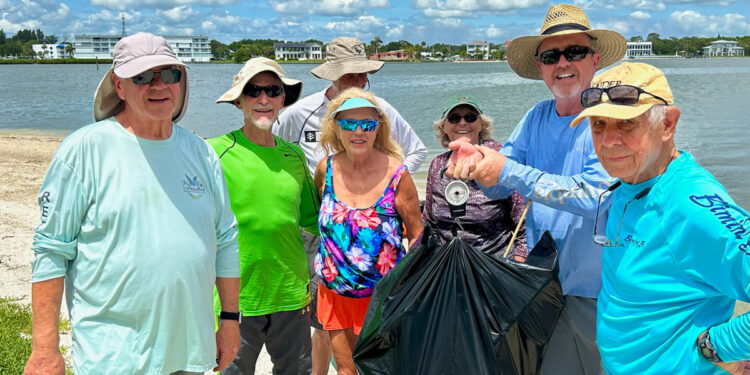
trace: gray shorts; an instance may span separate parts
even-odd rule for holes
[[[322,330],[323,328],[322,324],[318,321],[317,314],[317,292],[319,281],[319,277],[315,271],[314,264],[314,259],[319,247],[320,237],[310,234],[304,230],[300,230],[301,235],[308,260],[308,267],[310,278],[310,285],[309,283],[312,298],[310,306],[312,314],[311,317],[311,327]]]

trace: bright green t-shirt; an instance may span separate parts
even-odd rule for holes
[[[317,235],[318,206],[319,202],[312,179],[307,168],[304,154],[299,147],[276,136],[276,147],[260,147],[247,139],[239,129],[228,134],[208,140],[220,157],[230,197],[230,205],[237,219],[239,232],[238,239],[241,274],[240,279],[240,310],[248,317],[302,308],[310,302],[309,281],[307,258],[299,231],[300,227]]]

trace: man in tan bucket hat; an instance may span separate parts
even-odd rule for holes
[[[322,121],[327,111],[328,103],[346,89],[353,87],[365,88],[369,82],[367,74],[374,74],[383,67],[385,62],[370,60],[366,57],[365,46],[360,40],[350,37],[339,37],[330,41],[326,47],[326,61],[310,71],[314,76],[331,81],[331,86],[300,100],[282,113],[273,131],[285,140],[299,145],[306,154],[309,171],[313,174],[318,163],[327,155],[319,144]],[[391,123],[391,136],[400,146],[405,157],[404,163],[411,173],[416,172],[427,157],[427,149],[412,128],[396,109],[382,98],[375,97]],[[312,324],[315,329],[313,337],[313,375],[327,374],[330,352],[329,340],[315,314],[315,306],[316,290],[313,290],[313,311]],[[310,264],[309,274],[313,279],[310,285],[317,289],[317,275],[312,267],[312,260],[316,253],[319,239],[303,233]]]
[[[122,38],[114,47],[113,67],[105,74],[95,94],[94,113],[97,122],[79,129],[61,142],[40,189],[41,222],[34,230],[32,283],[33,345],[25,374],[64,374],[64,363],[58,347],[58,327],[61,298],[65,289],[73,334],[73,367],[76,374],[200,374],[210,369],[222,369],[233,359],[240,344],[238,321],[222,319],[215,333],[211,291],[216,286],[223,311],[238,314],[239,263],[237,249],[237,231],[218,157],[206,142],[175,123],[186,111],[188,82],[184,64],[176,57],[165,39],[144,32]]]
[[[299,147],[272,134],[271,127],[282,108],[296,102],[302,92],[302,82],[285,76],[282,67],[274,61],[263,57],[248,60],[233,80],[232,87],[217,99],[217,103],[231,103],[243,113],[242,127],[225,135],[207,140],[220,156],[230,196],[231,207],[238,217],[240,272],[240,308],[243,317],[240,326],[242,344],[236,358],[222,374],[229,375],[254,373],[258,356],[264,344],[274,364],[273,374],[309,374],[311,370],[310,303],[311,299],[307,257],[300,234],[300,228],[317,236],[319,199],[306,163],[304,153]]]
[[[596,374],[602,371],[596,343],[596,300],[601,284],[601,248],[592,243],[591,234],[595,221],[598,195],[610,186],[612,180],[603,169],[594,150],[588,122],[572,130],[569,124],[583,108],[580,102],[581,92],[589,87],[596,70],[620,60],[626,51],[626,40],[618,32],[607,30],[592,30],[585,14],[581,9],[569,4],[551,5],[538,35],[519,37],[511,41],[507,51],[509,65],[520,76],[544,81],[554,98],[537,104],[529,110],[499,152],[484,147],[454,142],[451,147],[467,157],[460,158],[448,172],[456,177],[477,179],[485,194],[492,198],[505,198],[515,190],[532,202],[527,219],[527,242],[531,249],[545,231],[549,230],[555,240],[559,254],[560,276],[566,306],[549,342],[542,367],[542,374]]]

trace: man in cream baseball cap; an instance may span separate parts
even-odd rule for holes
[[[566,302],[565,309],[547,347],[541,374],[584,375],[599,374],[602,368],[596,342],[596,301],[601,285],[601,248],[592,243],[590,237],[595,221],[598,194],[613,182],[601,166],[594,150],[588,125],[571,128],[570,123],[582,109],[580,94],[589,87],[596,71],[620,59],[625,54],[627,43],[623,36],[612,30],[591,29],[589,21],[582,9],[570,4],[553,4],[545,15],[538,35],[519,37],[511,41],[507,51],[509,65],[520,76],[544,81],[554,98],[538,103],[528,110],[500,151],[455,141],[449,146],[463,156],[447,174],[459,177],[476,179],[487,196],[497,199],[506,198],[515,191],[533,202],[526,221],[528,247],[532,248],[544,232],[549,230],[558,246],[561,283]]]
[[[164,38],[143,32],[122,38],[115,46],[113,66],[101,80],[94,103],[95,123],[81,128],[61,142],[42,184],[39,197],[41,212],[40,223],[35,229],[33,246],[32,305],[34,316],[33,348],[24,373],[31,374],[64,374],[64,360],[58,348],[58,322],[62,294],[66,294],[73,335],[73,369],[76,374],[108,373],[113,374],[193,374],[222,369],[231,362],[240,346],[239,321],[222,319],[215,333],[211,293],[216,286],[223,311],[238,316],[239,262],[237,248],[237,230],[218,156],[205,141],[175,123],[186,111],[187,79],[184,65],[175,55]]]
[[[300,98],[303,82],[286,77],[280,64],[264,57],[256,57],[247,61],[232,81],[232,86],[217,99],[217,103],[230,103],[242,112],[243,121],[242,127],[222,136],[207,140],[220,157],[232,208],[238,218],[241,279],[239,306],[243,316],[240,326],[242,343],[235,359],[221,374],[229,375],[254,373],[258,356],[264,345],[273,360],[273,374],[307,374],[311,373],[310,300],[308,262],[299,229],[318,235],[318,196],[302,150],[297,146],[273,135],[271,128],[282,108],[292,104]],[[216,313],[220,313],[216,303]]]

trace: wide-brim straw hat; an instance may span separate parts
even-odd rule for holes
[[[326,61],[310,71],[316,77],[332,81],[336,81],[342,76],[348,74],[375,73],[383,67],[384,62],[375,60],[370,60],[367,58],[364,44],[356,38],[348,37],[338,37],[329,42],[326,48]]]
[[[180,92],[176,107],[173,113],[172,120],[176,122],[182,118],[187,109],[187,103],[189,95],[189,88],[186,69],[186,65],[178,59],[165,39],[149,33],[140,32],[119,40],[114,47],[112,68],[108,70],[101,80],[95,92],[94,105],[94,117],[96,122],[114,116],[125,108],[125,104],[117,94],[112,74],[116,75],[121,78],[131,78],[145,71],[161,66],[175,65],[181,67],[183,77],[180,81]]]
[[[264,72],[270,72],[276,75],[281,80],[285,94],[284,107],[288,106],[296,102],[300,98],[303,85],[301,81],[285,77],[282,67],[276,61],[263,57],[258,57],[250,59],[246,62],[237,75],[233,76],[233,82],[231,88],[219,97],[215,103],[223,103],[221,102],[233,103],[241,96],[245,87],[252,78],[258,74]]]
[[[539,59],[539,47],[544,39],[555,36],[585,33],[589,36],[591,45],[594,51],[600,54],[598,68],[603,68],[616,62],[624,56],[627,49],[627,41],[622,35],[615,31],[603,29],[596,29],[592,30],[587,17],[581,8],[568,4],[557,4],[550,7],[542,25],[539,35],[531,36],[524,36],[513,39],[509,45],[506,52],[508,62],[510,66],[519,76],[532,79],[543,79],[536,64]]]
[[[632,105],[612,104],[607,94],[602,94],[602,102],[598,104],[585,109],[571,122],[570,126],[575,127],[584,119],[591,116],[602,117],[624,120],[635,118],[645,113],[655,105],[673,105],[674,101],[672,92],[664,74],[657,68],[645,63],[631,63],[625,62],[608,70],[595,78],[592,83],[592,87],[606,89],[622,85],[636,86],[646,92],[639,95],[637,103]]]

